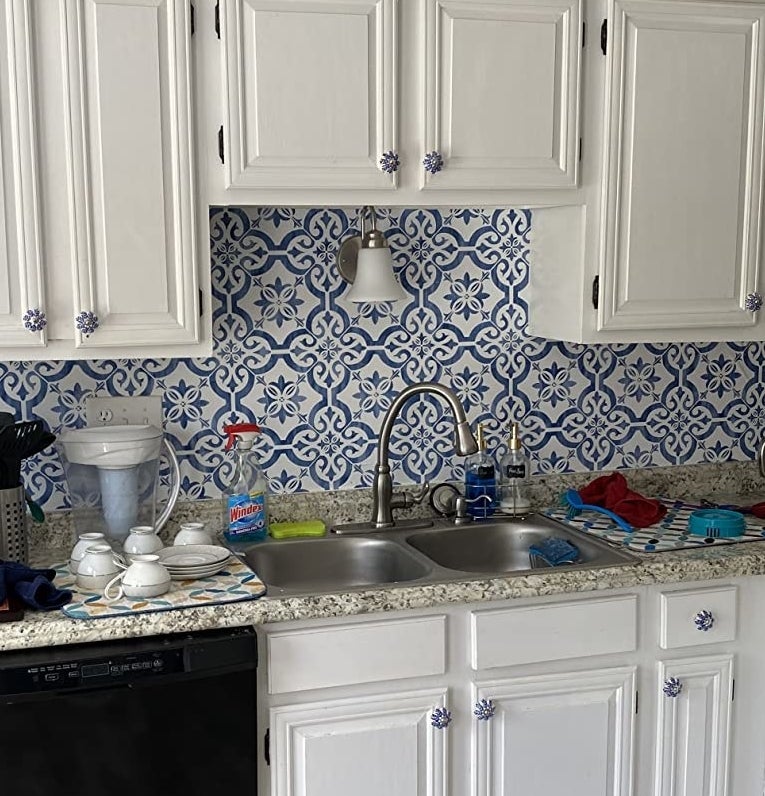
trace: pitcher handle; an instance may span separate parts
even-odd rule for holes
[[[762,477],[765,478],[765,441],[763,441],[759,451],[758,460],[759,466],[759,470]]]
[[[165,437],[162,444],[172,469],[171,490],[163,510],[156,522],[155,526],[158,533],[164,526],[175,506],[180,490],[181,479],[178,461],[174,450]]]

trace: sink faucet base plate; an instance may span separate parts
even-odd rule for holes
[[[390,531],[407,529],[408,530],[430,528],[434,524],[433,520],[425,518],[418,518],[420,519],[396,520],[393,525],[385,527],[377,528],[370,521],[357,522],[342,524],[332,527],[331,532],[338,535],[358,533],[367,533],[379,531]]]

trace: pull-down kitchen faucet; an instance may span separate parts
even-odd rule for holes
[[[457,396],[452,390],[434,382],[426,382],[408,386],[394,399],[383,420],[378,442],[378,455],[373,486],[373,506],[372,517],[369,523],[360,524],[354,523],[349,526],[338,526],[335,532],[371,530],[394,527],[392,512],[393,508],[405,508],[408,504],[404,495],[400,498],[394,497],[389,461],[389,449],[392,427],[404,404],[413,396],[425,393],[431,393],[441,397],[450,408],[455,420],[455,450],[458,455],[466,456],[476,452],[479,448],[468,423],[465,411]]]

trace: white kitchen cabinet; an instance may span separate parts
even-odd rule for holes
[[[37,163],[34,143],[37,120],[34,111],[34,77],[30,68],[32,44],[31,20],[28,3],[7,0],[0,11],[0,339],[3,345],[13,345],[25,350],[46,345],[46,330],[42,316],[29,323],[32,329],[25,328],[24,317],[28,310],[39,309],[45,305],[40,228]]]
[[[446,796],[446,760],[447,730],[434,728],[430,719],[434,707],[445,704],[446,690],[429,689],[422,691],[385,696],[370,696],[298,704],[272,709],[270,716],[273,781],[272,793],[294,796],[386,796]]]
[[[657,688],[659,702],[656,733],[656,756],[654,796],[724,796],[727,792],[729,748],[730,705],[732,698],[733,656],[729,655],[717,656],[704,656],[659,662]]]
[[[219,43],[206,25],[205,65],[210,70],[221,69],[218,84],[208,75],[203,101],[209,123],[206,142],[211,204],[444,204],[527,204],[570,200],[578,178],[580,74],[582,41],[581,0],[227,0],[219,8]],[[380,162],[385,153],[394,153],[388,172]],[[424,166],[425,155],[431,155],[432,169]]]
[[[477,796],[545,796],[562,793],[578,796],[629,796],[632,784],[632,727],[634,716],[636,669],[631,667],[517,677],[475,684],[474,701],[486,700],[495,710],[490,718],[474,721],[473,740],[473,793]]]
[[[765,19],[765,4],[674,0],[608,0],[604,34],[605,55],[588,63],[595,84],[599,73],[603,75],[602,148],[587,180],[589,193],[586,209],[556,209],[535,215],[531,279],[531,331],[540,336],[585,342],[609,342],[765,339],[765,313],[750,310],[765,293],[761,254],[764,125],[765,53],[761,32]],[[587,119],[590,129],[598,123],[602,110],[591,107]]]
[[[423,187],[429,190],[465,189],[475,191],[514,188],[541,188],[577,185],[579,134],[579,66],[581,50],[581,0],[548,0],[539,3],[528,0],[425,0],[425,107],[424,152],[438,151],[446,161],[443,170],[434,174],[422,169]]]
[[[199,219],[207,230],[207,208],[197,210],[194,136],[191,4],[184,0],[15,0],[5,10],[6,21],[15,17],[17,50],[14,58],[22,64],[15,74],[17,109],[10,115],[16,126],[10,172],[3,171],[6,197],[13,190],[27,226],[22,240],[16,232],[16,247],[26,246],[26,258],[18,257],[21,287],[11,291],[11,305],[0,309],[17,323],[24,309],[37,307],[47,316],[45,331],[5,337],[0,342],[1,359],[112,357],[152,355],[174,356],[209,353],[208,324],[200,319],[200,309],[209,291],[209,275],[198,271],[199,250],[205,250],[203,270],[208,271],[209,243],[197,240]],[[23,81],[34,84],[35,91],[24,94]],[[29,26],[26,42],[21,35],[24,19]],[[38,345],[33,351],[22,348],[32,340]]]
[[[397,63],[396,0],[228,0],[221,23],[227,106],[227,116],[221,134],[226,188],[272,189],[277,188],[393,188],[396,174],[386,174],[377,164],[382,153],[396,149],[395,130]]]

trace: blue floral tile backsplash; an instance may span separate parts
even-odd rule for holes
[[[333,262],[338,244],[357,228],[357,209],[216,208],[211,211],[214,355],[207,359],[0,363],[0,406],[22,417],[41,416],[54,428],[84,425],[87,396],[163,394],[166,430],[180,452],[183,497],[216,497],[221,489],[218,467],[225,460],[222,425],[237,419],[254,419],[264,427],[258,448],[273,490],[283,492],[349,488],[370,484],[379,427],[392,398],[408,383],[433,379],[455,388],[473,421],[485,421],[491,445],[500,456],[512,420],[519,420],[534,473],[544,473],[753,459],[765,428],[765,344],[755,343],[581,346],[527,336],[529,247],[532,212],[511,210],[380,210],[378,216],[393,253],[397,275],[410,299],[391,305],[352,305],[343,298],[347,290]],[[391,452],[397,483],[462,478],[462,461],[451,454],[451,419],[437,399],[427,398],[407,404],[395,429]],[[31,495],[50,509],[65,506],[68,499],[58,458],[53,454],[40,458],[25,474]]]

